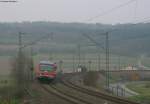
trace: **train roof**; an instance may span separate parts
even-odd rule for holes
[[[56,64],[54,62],[46,61],[40,61],[40,64]]]

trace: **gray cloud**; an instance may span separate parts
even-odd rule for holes
[[[127,2],[127,0],[17,0],[20,2],[16,3],[0,3],[0,21],[2,22],[6,21],[10,22],[19,21],[51,21],[68,22],[89,22],[89,21],[87,21],[88,19],[112,8],[120,4]],[[91,21],[90,22],[94,23],[96,22],[105,23],[112,23],[110,24],[118,23],[122,23],[133,22],[135,19],[135,1],[127,6],[108,14],[98,18],[96,18]],[[138,5],[136,11],[136,19],[140,19],[146,17],[150,17],[149,11],[150,0],[138,0]]]

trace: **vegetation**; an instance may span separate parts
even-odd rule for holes
[[[20,98],[21,97],[17,96],[17,89],[15,85],[14,84],[14,80],[10,79],[9,80],[7,76],[7,80],[4,80],[4,79],[0,81],[0,104],[19,104],[19,100]]]
[[[139,95],[131,97],[129,99],[141,102],[141,103],[148,104],[150,103],[150,98],[149,100],[150,96],[150,86],[149,88],[150,82],[142,82],[140,83],[129,83],[127,86],[128,88],[138,93],[139,93]]]
[[[34,60],[39,61],[42,59],[48,60],[51,55],[53,57],[52,61],[57,62],[58,66],[59,65],[59,61],[61,60],[63,61],[62,66],[63,69],[72,69],[76,70],[79,64],[79,56],[76,54],[68,53],[64,54],[66,53],[53,53],[52,55],[46,54],[39,54],[34,57]],[[100,67],[100,70],[105,69],[105,54],[99,54],[101,55],[100,62],[100,66],[98,64],[99,64],[98,59],[98,54],[90,53],[86,52],[88,53],[82,53],[81,51],[81,57],[80,64],[84,66],[89,70],[98,70],[99,68]],[[137,63],[137,62],[136,58],[132,57],[124,56],[120,56],[120,68],[124,68],[128,66],[129,65],[136,65]],[[119,68],[118,57],[119,56],[111,54],[110,57],[110,68],[114,68],[117,69]],[[91,61],[91,65],[89,67],[89,61]]]
[[[149,55],[150,51],[149,47],[149,43],[150,35],[148,34],[150,31],[149,29],[150,25],[149,23],[138,24],[133,26],[132,24],[122,24],[114,25],[94,24],[73,23],[66,23],[46,22],[24,22],[22,23],[0,23],[0,34],[1,40],[0,38],[1,48],[0,46],[1,51],[0,54],[5,54],[10,55],[13,51],[14,53],[16,52],[14,49],[18,43],[18,30],[23,32],[27,32],[31,35],[24,36],[23,39],[23,43],[25,44],[35,40],[35,37],[38,38],[45,35],[50,33],[52,32],[55,34],[50,36],[50,39],[48,39],[39,44],[38,44],[40,53],[41,52],[61,52],[59,53],[65,52],[63,53],[69,52],[73,52],[75,51],[78,43],[86,45],[87,44],[91,43],[87,38],[82,35],[82,33],[87,33],[87,34],[92,36],[96,41],[104,44],[105,42],[105,37],[100,35],[98,35],[102,32],[114,29],[118,29],[118,30],[111,33],[110,34],[111,52],[114,53],[124,55],[130,55],[134,56],[144,54]],[[86,51],[93,52],[97,52],[96,47],[87,47],[85,46],[83,50],[86,52]]]
[[[29,83],[31,79],[31,73],[32,73],[30,69],[31,69],[31,58],[29,58],[29,56],[22,52],[22,53],[15,58],[13,63],[11,64],[13,65],[12,68],[13,66],[12,74],[15,80],[15,84],[18,91],[17,94],[18,92],[18,96],[22,96],[20,97],[24,96],[24,88],[27,88],[29,85]]]
[[[15,98],[11,98],[13,99],[0,99],[0,104],[20,104],[20,100]]]
[[[119,30],[110,33],[110,52],[113,54],[110,54],[110,68],[120,69],[118,64],[119,62],[118,57],[121,56],[120,63],[121,67],[120,68],[124,68],[130,64],[132,65],[136,65],[137,61],[136,57],[141,55],[150,56],[150,51],[149,47],[150,41],[150,35],[147,33],[150,33],[150,23],[139,24],[132,26],[132,24],[105,25],[103,24],[94,24],[72,23],[68,23],[46,22],[25,22],[21,23],[0,23],[0,56],[4,57],[8,55],[11,56],[13,52],[13,57],[17,53],[16,49],[18,45],[18,31],[27,32],[27,35],[24,35],[22,39],[23,44],[26,44],[32,42],[37,39],[52,32],[55,34],[51,35],[50,34],[50,38],[44,41],[39,42],[34,48],[34,57],[36,61],[41,59],[37,54],[37,52],[47,54],[46,59],[50,58],[51,60],[55,61],[59,64],[61,60],[63,65],[62,64],[63,69],[74,69],[76,70],[79,64],[83,65],[88,69],[95,70],[99,70],[98,61],[98,55],[100,52],[101,56],[100,69],[105,69],[105,50],[99,47],[93,46],[88,46],[88,44],[94,44],[90,40],[83,36],[82,33],[85,33],[89,35],[96,41],[102,43],[102,47],[105,47],[105,36],[101,36],[100,33],[110,30],[115,29]],[[11,74],[12,74],[14,79],[13,84],[6,81],[2,79],[2,83],[8,82],[6,85],[0,85],[0,94],[4,99],[0,99],[0,104],[2,103],[4,104],[7,100],[11,104],[16,104],[20,101],[19,97],[12,98],[13,95],[18,96],[23,96],[24,94],[23,87],[29,87],[30,83],[31,73],[32,66],[30,66],[32,62],[30,55],[22,53],[22,55],[14,57],[12,65],[13,69]],[[149,103],[150,94],[149,86],[148,82],[147,84],[142,84],[141,86],[137,85],[138,86],[132,85],[127,86],[141,94],[130,99],[138,99],[142,102]],[[84,77],[84,84],[90,86],[96,87],[97,85],[98,74],[94,72],[88,72]],[[80,63],[79,62],[79,55],[77,45],[81,43],[81,54],[80,52],[81,58]],[[146,60],[142,60],[142,64],[148,66],[150,60],[149,56]],[[119,78],[111,76],[113,80],[110,81],[112,82],[116,81]],[[89,61],[91,61],[91,65],[89,65]],[[135,56],[133,57],[126,57],[128,56]]]
[[[24,89],[25,88],[29,88],[29,86],[31,82],[31,69],[30,71],[32,63],[30,62],[32,61],[30,57],[28,57],[30,56],[24,53],[22,53],[22,54],[14,58],[12,62],[12,68],[11,73],[7,74],[5,77],[1,75],[0,80],[0,104],[19,104],[23,101],[22,100],[26,95]]]
[[[143,65],[150,68],[150,58],[148,57],[147,57],[143,59],[142,62]]]
[[[97,83],[99,76],[97,72],[90,71],[88,72],[87,72],[83,79],[83,83],[88,86],[97,87]]]
[[[146,82],[148,83],[145,83],[145,88],[149,88],[150,90],[150,82]]]

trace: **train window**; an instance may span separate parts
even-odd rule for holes
[[[53,66],[49,65],[40,65],[40,70],[43,71],[49,71],[53,70]]]

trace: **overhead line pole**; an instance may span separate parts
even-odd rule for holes
[[[22,50],[21,46],[22,48],[22,33],[20,31],[18,35],[19,43],[19,56],[21,54]]]
[[[109,85],[110,81],[109,80],[110,76],[109,71],[110,71],[109,66],[109,34],[110,33],[106,32],[106,38],[105,42],[106,46],[105,45],[106,53],[106,87],[109,88]]]
[[[23,84],[22,81],[24,77],[23,75],[22,64],[23,66],[22,59],[22,54],[23,56],[22,49],[22,35],[25,33],[19,32],[18,35],[18,48],[19,46],[18,54],[18,58],[19,62],[18,60],[17,74],[18,79],[17,80],[20,87],[18,88],[21,88],[21,85],[20,84],[22,83],[24,88],[24,82]]]
[[[79,60],[78,67],[81,63],[81,46],[82,45],[78,44],[78,57],[79,59],[78,62]]]
[[[106,36],[105,41],[105,48],[102,46],[100,45],[103,45],[99,43],[94,40],[93,38],[86,34],[82,34],[89,39],[91,41],[99,48],[105,49],[106,56],[106,75],[105,73],[106,77],[106,83],[105,83],[107,88],[109,88],[110,82],[110,78],[109,80],[110,76],[110,71],[109,73],[110,70],[109,63],[110,65],[109,60],[109,53],[110,55],[109,48],[109,32],[112,32],[113,31],[108,31],[108,32],[102,33],[102,34]]]
[[[18,55],[18,60],[19,58],[18,67],[18,73],[17,71],[18,75],[20,75],[21,78],[17,81],[19,82],[20,84],[23,78],[22,75],[21,76],[23,70],[21,70],[22,68],[23,63],[22,60],[22,55],[23,55],[22,51],[23,53],[22,49],[23,49],[34,44],[35,44],[40,41],[44,39],[46,39],[50,36],[48,35],[44,36],[28,44],[24,45],[22,43],[22,35],[26,34],[27,33],[19,32],[18,35],[18,48],[19,46]],[[33,54],[33,50],[31,47],[31,57]],[[33,66],[31,66],[31,72],[33,70]],[[33,65],[33,61],[32,63],[33,60],[31,60],[31,64]],[[53,33],[50,34],[53,35]]]
[[[31,45],[30,49],[31,53],[31,57],[30,62],[31,60],[30,72],[31,70],[30,77],[31,82],[33,79],[33,72],[34,68],[33,55],[34,55],[33,51],[33,47]]]
[[[118,69],[121,70],[121,65],[120,54],[118,57]]]
[[[101,56],[99,51],[98,53],[98,71],[102,70],[101,69]]]

